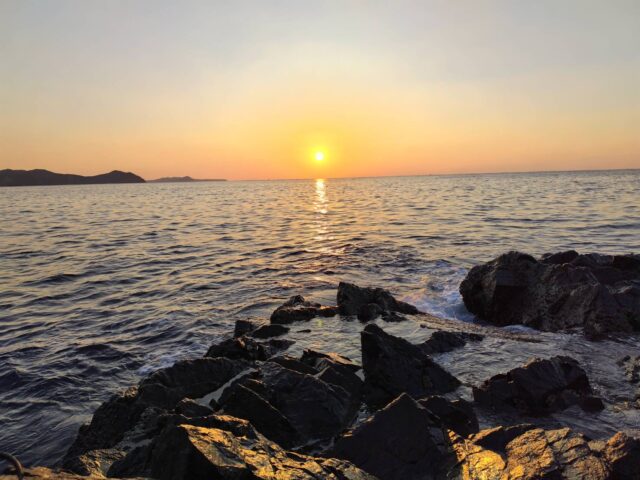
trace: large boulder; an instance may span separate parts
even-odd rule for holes
[[[384,317],[388,317],[393,321],[398,318],[393,313],[414,314],[419,313],[418,309],[414,306],[404,302],[396,300],[390,292],[381,288],[361,287],[350,283],[340,282],[338,287],[337,298],[338,309],[341,315],[354,315],[365,321],[371,320],[380,314]]]
[[[562,410],[574,404],[578,404],[586,410],[595,410],[604,408],[601,401],[592,395],[592,390],[585,372],[574,359],[564,356],[558,356],[548,359],[534,359],[523,366],[513,369],[506,373],[496,375],[485,381],[478,387],[473,388],[474,400],[479,404],[497,410],[514,409],[523,414],[534,415],[543,415]]]
[[[184,424],[167,426],[155,440],[146,456],[143,472],[158,480],[208,480],[212,479],[231,480],[243,479],[268,480],[279,478],[287,478],[303,480],[332,479],[339,480],[376,480],[347,461],[327,458],[316,458],[289,452],[268,440],[251,428],[248,423],[238,426],[243,420],[222,416],[216,419],[216,426],[207,427]]]
[[[364,390],[365,400],[371,407],[376,408],[382,407],[402,393],[407,393],[416,398],[453,391],[460,385],[459,380],[445,370],[422,351],[420,347],[400,338],[388,334],[375,324],[368,324],[361,333],[362,357],[362,362],[365,379]]]
[[[91,451],[112,449],[122,442],[126,434],[137,428],[142,431],[153,429],[157,413],[174,409],[183,398],[198,398],[218,389],[250,366],[247,362],[240,360],[232,360],[224,358],[204,358],[177,362],[171,367],[157,371],[144,379],[138,385],[112,397],[101,405],[95,412],[90,423],[81,426],[75,440],[69,448],[63,461],[63,467],[80,474],[87,474],[96,462],[84,454]],[[118,455],[109,453],[106,459]]]
[[[300,295],[295,295],[276,309],[272,314],[270,318],[270,323],[283,325],[292,323],[298,321],[307,321],[317,316],[328,317],[335,316],[338,312],[337,307],[325,306],[315,303],[307,301]]]
[[[332,456],[348,460],[358,467],[382,480],[391,480],[436,479],[445,472],[450,458],[446,436],[441,427],[431,413],[406,394],[402,394],[356,428],[348,432],[339,438],[330,452]]]
[[[596,254],[580,255],[573,251],[544,256],[540,259],[518,252],[508,252],[485,264],[473,267],[460,285],[460,291],[467,309],[482,319],[500,326],[518,324],[547,331],[581,328],[588,336],[596,338],[608,332],[623,332],[640,331],[640,255],[600,255]]]

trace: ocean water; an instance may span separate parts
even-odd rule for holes
[[[457,288],[468,268],[511,249],[537,254],[566,249],[612,253],[640,252],[640,171],[407,177],[390,178],[175,184],[152,184],[0,188],[0,450],[16,453],[26,464],[56,464],[81,423],[88,421],[93,410],[113,393],[137,382],[143,375],[181,359],[203,355],[209,345],[229,335],[237,318],[267,318],[275,307],[296,293],[325,304],[334,304],[337,283],[342,280],[386,288],[425,311],[448,319],[475,322],[462,304]],[[462,395],[469,395],[471,385],[533,357],[567,352],[581,361],[608,407],[595,421],[570,410],[547,421],[569,425],[597,437],[640,424],[638,410],[621,407],[621,399],[632,394],[614,361],[626,352],[639,351],[640,341],[634,336],[593,346],[578,335],[531,333],[536,342],[514,342],[498,336],[440,356],[437,360],[463,380]],[[308,346],[346,353],[359,362],[359,323],[335,317],[292,326],[293,354]],[[391,332],[418,342],[431,331],[412,321],[381,326]],[[298,332],[311,327],[312,334]]]

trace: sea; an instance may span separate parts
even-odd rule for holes
[[[209,346],[230,336],[237,318],[268,319],[272,310],[297,293],[326,305],[334,305],[338,281],[382,287],[423,310],[451,321],[478,322],[464,307],[457,288],[469,268],[513,249],[536,255],[570,249],[614,254],[640,252],[640,170],[606,171],[330,179],[26,187],[0,188],[0,450],[15,454],[27,465],[56,465],[82,423],[88,422],[95,407],[115,393],[137,383],[144,376],[177,360],[202,356]],[[496,373],[518,366],[531,357],[569,354],[579,360],[608,407],[594,418],[570,409],[546,421],[573,427],[597,439],[640,424],[639,411],[623,401],[634,394],[616,362],[623,354],[640,354],[640,339],[632,335],[595,344],[576,334],[529,332],[538,342],[516,342],[492,337],[435,358],[464,382],[459,394],[469,398],[471,386]],[[293,355],[307,348],[341,352],[360,362],[359,335],[363,324],[336,317],[292,325]],[[380,326],[411,341],[423,341],[430,331],[411,321]]]

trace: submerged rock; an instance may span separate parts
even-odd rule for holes
[[[402,394],[356,428],[346,433],[337,440],[330,454],[339,458],[348,460],[358,467],[382,480],[433,479],[446,472],[450,459],[446,435],[431,413],[406,394]]]
[[[578,403],[586,410],[597,410],[603,408],[602,401],[592,396],[592,390],[585,372],[573,358],[562,356],[557,356],[549,359],[535,359],[520,367],[514,369],[504,374],[498,374],[485,381],[481,386],[472,388],[474,399],[478,404],[498,410],[509,409],[514,409],[523,414],[534,415],[542,415],[561,410]]]
[[[289,348],[295,342],[285,339],[271,339],[261,342],[246,336],[229,339],[210,347],[205,356],[214,358],[219,357],[234,359],[239,359],[252,361],[259,360],[263,361]]]
[[[404,302],[396,300],[388,291],[381,288],[361,287],[350,283],[340,282],[338,287],[337,300],[338,308],[341,315],[355,315],[362,320],[367,321],[376,317],[394,312],[408,314],[415,314],[419,313],[418,309],[414,306]]]
[[[418,347],[403,339],[388,334],[375,324],[368,324],[361,333],[362,357],[362,362],[365,379],[364,388],[365,401],[371,406],[377,408],[385,405],[402,393],[407,393],[416,398],[423,397],[429,395],[446,393],[455,390],[460,384],[459,380],[445,370]]]
[[[517,252],[508,252],[485,264],[472,268],[460,286],[460,291],[467,309],[482,319],[501,326],[517,324],[548,331],[555,331],[579,327],[590,337],[597,337],[608,332],[623,332],[640,331],[640,255],[604,255],[594,254],[580,255],[573,250],[543,257],[538,260],[529,255]]]
[[[279,325],[289,324],[298,321],[307,321],[317,316],[328,317],[335,316],[338,312],[337,307],[322,306],[320,304],[307,301],[300,294],[292,297],[287,301],[276,309],[272,314],[270,320],[271,324],[281,324]]]

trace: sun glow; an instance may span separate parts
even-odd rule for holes
[[[324,152],[320,151],[316,151],[314,155],[315,160],[319,162],[323,161],[325,159],[325,155]]]

